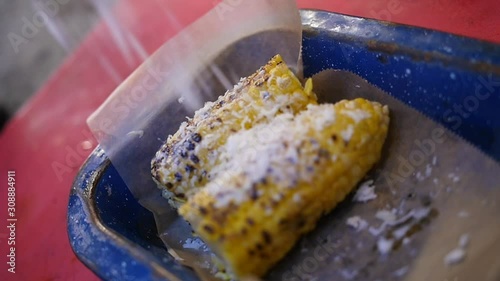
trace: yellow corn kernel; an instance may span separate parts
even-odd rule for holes
[[[219,156],[218,150],[223,146],[230,135],[241,130],[248,129],[260,123],[267,123],[279,114],[288,113],[295,114],[304,109],[309,104],[316,104],[317,100],[312,90],[311,81],[307,82],[311,85],[305,91],[300,82],[294,75],[278,54],[254,74],[244,79],[230,91],[219,97],[217,101],[206,103],[204,107],[196,112],[193,118],[182,124],[180,128],[173,136],[169,136],[166,142],[157,153],[151,163],[153,176],[166,197],[175,209],[200,187],[204,185],[214,176],[211,169],[217,165]]]
[[[297,115],[283,114],[278,116],[268,124],[256,125],[251,129],[234,134],[228,139],[221,156],[218,175],[180,207],[179,212],[193,227],[195,231],[226,264],[235,277],[262,276],[293,247],[301,235],[312,230],[323,213],[329,212],[350,192],[379,159],[387,133],[389,121],[388,107],[362,99],[351,101],[341,101],[335,104],[312,105]]]

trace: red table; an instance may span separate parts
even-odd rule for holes
[[[71,250],[66,231],[66,212],[70,186],[80,166],[96,144],[87,127],[85,121],[89,114],[97,108],[123,79],[144,60],[144,55],[150,54],[182,27],[188,25],[216,4],[212,1],[155,0],[141,1],[123,0],[113,10],[113,17],[120,29],[119,36],[112,37],[107,23],[102,22],[91,32],[81,45],[39,91],[12,119],[0,136],[0,280],[97,280],[96,276],[81,264]],[[500,4],[495,0],[427,0],[423,1],[381,0],[368,1],[358,0],[298,0],[300,8],[322,9],[346,14],[380,19],[435,29],[500,43]],[[8,239],[11,233],[6,226],[12,222],[7,222],[7,175],[9,170],[16,170],[15,240],[16,274],[8,273],[6,264],[9,252]],[[126,44],[128,57],[116,46],[124,40],[130,42],[130,34],[142,46],[147,54],[136,51],[132,44]],[[174,11],[179,25],[173,26],[166,16],[170,11]]]

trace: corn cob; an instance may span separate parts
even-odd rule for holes
[[[248,275],[260,276],[264,274],[291,249],[301,235],[313,229],[321,215],[331,211],[356,185],[379,159],[388,128],[389,119],[387,106],[361,99],[350,101],[341,101],[335,104],[311,105],[295,117],[290,114],[279,115],[268,124],[258,125],[230,136],[221,154],[221,164],[217,166],[218,176],[202,188],[179,209],[179,213],[190,223],[198,234],[225,263],[235,276],[240,278]]]
[[[210,168],[217,166],[218,162],[219,149],[224,145],[229,135],[244,129],[248,129],[259,123],[267,123],[277,115],[284,113],[290,113],[294,114],[306,108],[309,103],[316,103],[316,97],[312,92],[312,84],[307,81],[305,89],[283,61],[281,57],[277,55],[255,73],[247,78],[242,80],[232,90],[227,92],[216,101],[207,103],[204,107],[196,112],[193,118],[182,124],[179,129],[173,136],[169,136],[166,142],[160,149],[152,161],[152,174],[163,194],[174,208],[178,207],[200,187],[204,185],[214,176]]]

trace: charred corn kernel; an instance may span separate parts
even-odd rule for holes
[[[213,175],[211,168],[218,164],[218,151],[230,135],[243,129],[248,129],[260,123],[267,123],[277,115],[284,113],[290,113],[294,114],[306,108],[309,103],[316,104],[316,97],[312,92],[311,81],[306,92],[298,80],[283,61],[281,57],[277,55],[255,73],[247,78],[242,80],[232,90],[227,92],[216,101],[207,103],[204,107],[196,112],[193,118],[183,123],[178,131],[173,136],[169,136],[166,142],[157,153],[152,162],[152,173],[163,193],[173,207],[177,207],[181,204],[198,188],[206,184]]]
[[[350,101],[341,101],[336,104],[311,105],[298,115],[284,114],[278,116],[268,124],[258,125],[249,130],[239,132],[229,137],[221,155],[218,176],[202,188],[179,209],[179,213],[192,224],[194,229],[237,277],[253,275],[260,276],[264,274],[292,248],[301,235],[313,229],[321,215],[331,211],[356,185],[380,158],[382,147],[386,137],[389,123],[388,107],[362,99]]]

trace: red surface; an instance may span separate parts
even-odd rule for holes
[[[129,45],[129,55],[122,54],[116,46],[121,39],[112,37],[106,24],[101,22],[53,76],[10,122],[0,136],[0,280],[97,280],[95,276],[78,261],[71,250],[66,232],[66,212],[69,189],[79,167],[96,144],[85,124],[86,117],[98,107],[119,83],[139,65],[143,57]],[[298,0],[300,7],[323,9],[353,15],[375,18],[436,29],[500,43],[500,6],[496,0],[475,1],[471,0],[432,0],[420,1],[398,0],[383,1],[343,0]],[[149,55],[182,27],[195,20],[214,5],[211,1],[153,0],[143,1],[126,0],[115,7],[113,15],[123,34],[133,34]],[[8,236],[7,221],[7,170],[16,170],[16,274],[7,272]],[[167,16],[169,11],[175,11],[175,22],[169,21]]]

